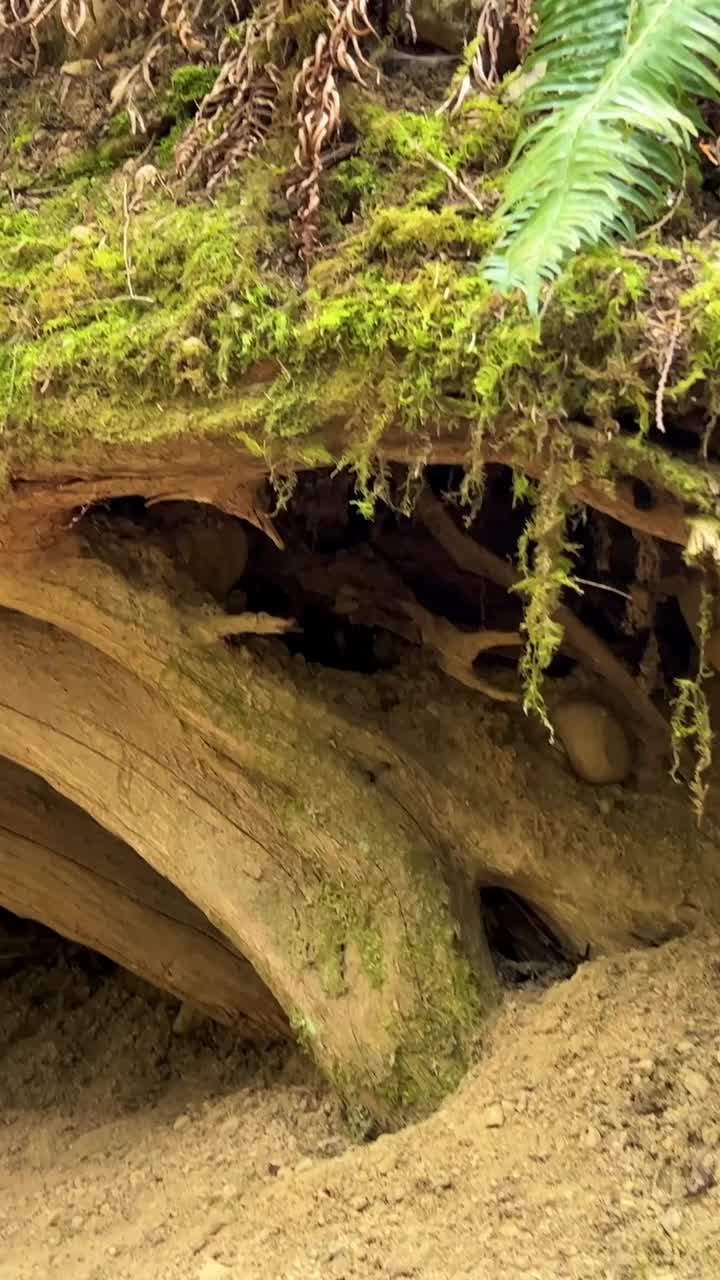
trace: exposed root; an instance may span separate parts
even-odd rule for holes
[[[521,697],[517,691],[504,689],[476,674],[473,664],[480,654],[489,650],[522,645],[522,639],[517,631],[476,630],[462,631],[447,619],[433,614],[418,603],[398,580],[394,592],[381,594],[370,588],[364,590],[356,585],[341,588],[336,598],[335,608],[338,613],[368,625],[381,627],[413,643],[421,643],[432,651],[441,669],[452,678],[496,701],[518,703]]]
[[[633,717],[633,727],[636,734],[655,752],[664,752],[669,744],[669,725],[648,697],[631,673],[600,638],[580,621],[569,608],[561,604],[555,612],[555,619],[563,628],[563,645],[569,648],[604,680],[617,697],[618,705],[627,717],[628,711]],[[418,499],[417,510],[418,516],[457,566],[465,572],[485,577],[509,590],[517,584],[518,576],[512,565],[480,545],[458,528],[440,502],[426,488]]]

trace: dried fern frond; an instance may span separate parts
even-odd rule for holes
[[[280,76],[278,68],[266,60],[278,23],[285,13],[283,0],[272,0],[259,8],[247,21],[243,43],[239,50],[226,39],[220,49],[221,68],[213,87],[201,102],[195,119],[176,150],[176,171],[188,181],[200,173],[211,189],[226,181],[239,163],[257,149],[269,129],[277,99]]]
[[[541,284],[557,276],[570,253],[634,234],[636,214],[649,218],[679,175],[678,156],[687,150],[698,129],[694,100],[701,97],[720,98],[720,13],[717,0],[535,0],[539,31],[528,66],[529,89],[522,102],[528,123],[514,155],[501,214],[503,235],[497,252],[487,264],[487,276],[503,290],[520,287],[536,310]]]
[[[320,181],[323,151],[339,132],[342,115],[337,73],[344,70],[359,84],[365,84],[360,68],[372,69],[360,46],[360,41],[370,35],[376,35],[367,11],[367,0],[347,0],[341,9],[332,0],[328,0],[329,30],[318,35],[313,53],[305,58],[293,85],[293,100],[298,128],[298,138],[293,158],[301,176],[288,187],[287,197],[297,205],[293,225],[296,239],[302,258],[309,261],[317,247],[320,200]]]
[[[454,84],[450,94],[437,113],[455,115],[472,93],[491,91],[498,83],[501,77],[500,61],[501,45],[504,33],[509,26],[514,31],[516,52],[518,63],[524,61],[535,30],[533,0],[484,0],[479,13],[475,37],[469,49],[469,60],[458,83]]]

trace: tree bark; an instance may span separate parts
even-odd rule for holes
[[[578,952],[613,949],[682,932],[701,911],[717,920],[720,892],[712,830],[698,836],[682,796],[630,797],[610,822],[596,810],[591,790],[572,780],[543,744],[520,760],[513,745],[513,718],[434,672],[404,672],[387,684],[295,663],[270,640],[234,646],[207,640],[221,614],[209,601],[193,600],[170,562],[144,542],[114,546],[108,535],[96,549],[80,543],[60,554],[5,559],[0,567],[0,602],[13,611],[0,616],[0,753],[26,765],[90,813],[182,891],[250,961],[323,1067],[349,1098],[389,1125],[432,1106],[459,1075],[497,991],[483,932],[477,885],[501,884],[525,896]]]
[[[194,1006],[248,1038],[263,1039],[289,1036],[289,1026],[276,1002],[249,964],[182,894],[129,848],[38,778],[4,759],[0,763],[0,903],[17,915],[43,923],[64,936],[96,950],[150,982]]]
[[[387,1124],[430,1106],[462,1073],[479,1020],[495,1000],[495,979],[486,949],[476,944],[476,981],[457,947],[447,889],[431,835],[369,781],[369,765],[345,758],[332,739],[333,718],[299,704],[292,689],[270,669],[266,678],[251,652],[230,653],[200,641],[194,613],[172,610],[163,593],[140,589],[96,560],[70,560],[42,574],[3,574],[4,600],[57,620],[99,646],[95,651],[60,631],[12,613],[3,618],[1,752],[39,773],[124,840],[195,902],[251,962],[289,1015],[294,1028],[346,1094]]]

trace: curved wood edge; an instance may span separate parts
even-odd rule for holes
[[[0,903],[16,914],[43,923],[60,934],[100,952],[137,975],[253,1039],[285,1037],[291,1033],[282,1011],[251,965],[215,930],[198,908],[127,846],[37,777],[4,758],[0,760]]]

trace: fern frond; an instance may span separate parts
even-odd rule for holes
[[[529,123],[516,149],[501,210],[502,234],[498,249],[485,265],[488,277],[501,289],[522,288],[536,310],[541,284],[557,276],[568,257],[577,250],[634,235],[637,216],[649,218],[667,188],[679,180],[678,156],[688,149],[698,129],[692,100],[698,96],[720,98],[720,16],[718,0],[538,0],[539,29],[529,67],[537,72],[523,104]]]

